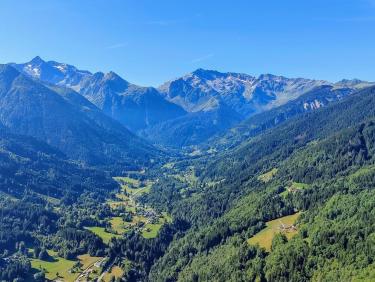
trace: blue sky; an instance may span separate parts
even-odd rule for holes
[[[38,0],[32,1],[0,0],[0,45],[1,63],[12,62],[25,62],[38,55],[45,59],[69,63],[91,71],[114,71],[135,84],[156,86],[165,81],[177,77],[201,67],[223,71],[243,72],[254,75],[270,73],[294,77],[318,78],[334,81],[344,78],[358,78],[375,81],[375,0],[282,0],[265,1],[239,0],[199,0],[159,0],[101,0]]]

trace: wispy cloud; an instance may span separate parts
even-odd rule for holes
[[[127,46],[129,44],[126,42],[120,42],[122,43],[117,43],[106,47],[106,49],[117,49],[122,48]]]
[[[211,53],[209,54],[208,54],[204,56],[196,58],[190,61],[193,63],[198,63],[209,59],[215,56],[213,55],[215,54]]]

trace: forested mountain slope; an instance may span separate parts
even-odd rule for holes
[[[31,268],[30,255],[27,251],[26,247],[32,248],[35,258],[41,258],[52,261],[46,251],[47,248],[56,250],[63,257],[73,259],[77,254],[90,253],[94,255],[99,255],[103,253],[104,245],[102,241],[91,233],[83,229],[80,225],[84,222],[88,223],[96,212],[100,215],[103,211],[100,205],[106,195],[118,188],[118,184],[107,173],[89,168],[84,168],[68,159],[63,153],[45,143],[28,136],[23,136],[14,134],[0,123],[0,259],[0,278],[5,281],[12,281],[16,278],[23,279],[27,281],[40,281],[32,275],[38,271]]]
[[[214,179],[232,179],[231,175],[253,175],[256,171],[251,170],[255,167],[259,170],[286,157],[296,149],[317,138],[323,138],[341,129],[347,128],[360,122],[375,116],[375,100],[374,95],[375,91],[375,87],[369,87],[354,94],[341,101],[316,111],[307,113],[294,119],[271,130],[267,130],[262,134],[242,143],[238,146],[229,151],[218,154],[216,158],[208,164],[208,168],[202,171],[202,177],[206,177]]]
[[[11,281],[17,277],[29,281],[43,281],[45,274],[50,279],[76,278],[98,259],[103,264],[90,273],[97,279],[103,269],[107,280],[116,272],[126,281],[268,281],[373,281],[375,277],[375,88],[359,80],[344,80],[336,84],[264,75],[257,78],[246,75],[200,70],[162,86],[163,97],[152,88],[142,88],[140,95],[129,92],[139,89],[114,74],[92,74],[64,64],[37,59],[22,66],[22,74],[10,65],[0,67],[0,280]],[[249,118],[226,134],[213,139],[202,154],[190,155],[177,154],[168,156],[128,131],[126,127],[87,99],[79,87],[86,80],[85,87],[101,105],[122,115],[122,106],[127,109],[137,100],[137,111],[150,101],[167,111],[171,105],[176,111],[161,121],[145,121],[146,110],[139,115],[132,111],[133,127],[156,143],[179,147],[202,143],[212,136],[241,121],[245,115],[272,108]],[[71,265],[59,273],[48,273],[41,267],[51,264],[61,267],[60,261]],[[116,174],[120,186],[99,168]],[[82,263],[82,255],[92,263]]]
[[[357,91],[352,88],[338,88],[328,85],[324,85],[316,88],[283,105],[255,115],[247,119],[230,129],[221,134],[210,139],[207,144],[201,144],[202,147],[220,150],[226,149],[237,146],[242,142],[284,122],[296,116],[325,107],[334,102],[341,100],[348,95],[355,93]]]
[[[193,164],[199,169],[201,165],[201,185],[193,187],[192,195],[183,197],[168,189],[155,186],[145,200],[151,203],[155,200],[161,208],[163,198],[174,218],[187,222],[193,227],[182,237],[174,241],[152,268],[149,279],[153,281],[243,281],[252,281],[259,279],[265,281],[329,281],[340,281],[347,279],[360,279],[374,272],[373,260],[374,252],[372,240],[375,232],[373,219],[375,195],[371,189],[375,186],[373,175],[375,131],[374,119],[375,88],[369,88],[336,104],[307,114],[297,119],[291,119],[284,124],[262,134],[219,158],[204,169],[204,162]],[[303,211],[298,226],[298,235],[287,243],[283,236],[276,236],[270,255],[255,246],[248,245],[246,240],[261,230],[266,221],[297,212]],[[276,173],[266,182],[260,180],[261,175],[274,169]],[[299,191],[288,190],[292,183],[303,183],[305,188]],[[351,209],[347,208],[348,203],[356,203]],[[180,193],[187,188],[182,185]],[[317,226],[327,226],[326,230]],[[211,180],[223,180],[216,183]]]
[[[93,169],[83,168],[69,161],[64,154],[44,143],[29,137],[12,134],[4,127],[0,125],[0,190],[5,193],[16,197],[21,197],[25,192],[30,191],[38,193],[47,196],[57,198],[76,196],[86,191],[104,190],[108,191],[116,188],[117,184],[104,173]]]
[[[271,181],[265,185],[265,191],[258,193],[270,193],[265,205],[267,210],[262,209],[250,210],[254,205],[251,200],[251,196],[246,196],[236,203],[232,209],[224,215],[225,221],[219,219],[220,226],[229,221],[227,232],[217,233],[223,246],[215,248],[207,254],[203,253],[193,260],[190,267],[181,275],[180,280],[187,281],[195,276],[202,277],[204,282],[209,280],[208,273],[212,273],[213,269],[225,269],[216,274],[219,280],[222,279],[250,281],[256,277],[271,281],[349,281],[353,279],[359,281],[370,274],[374,277],[373,244],[375,228],[374,215],[375,211],[374,174],[375,151],[374,144],[375,123],[370,121],[339,132],[326,139],[311,144],[277,165],[279,170]],[[276,208],[276,213],[271,215],[271,219],[298,210],[303,211],[299,225],[299,235],[288,242],[282,236],[274,239],[271,253],[267,256],[244,246],[241,241],[228,240],[223,244],[224,234],[231,234],[235,226],[243,228],[238,238],[250,238],[257,225],[254,217],[257,213],[260,221],[269,220],[270,211]],[[303,190],[291,192],[286,190],[291,181],[307,184]],[[224,259],[214,260],[219,254]],[[247,255],[258,260],[248,260]],[[238,265],[233,264],[233,259],[238,260]],[[264,265],[263,272],[258,271]],[[225,226],[219,230],[226,230]],[[209,238],[214,235],[208,233]],[[246,269],[244,273],[242,267]]]
[[[59,149],[72,159],[79,160],[92,165],[108,166],[137,167],[149,162],[151,158],[158,157],[160,152],[144,141],[127,130],[124,126],[108,117],[80,95],[70,90],[48,87],[21,74],[12,67],[3,64],[0,68],[0,121],[13,132],[32,136],[49,144]]]
[[[193,112],[175,119],[169,120],[149,127],[141,132],[141,135],[157,144],[179,148],[191,145],[204,143],[212,136],[219,132],[223,132],[239,123],[243,118],[243,117],[225,105],[219,107],[208,111]]]

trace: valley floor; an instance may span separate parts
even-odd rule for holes
[[[101,238],[105,244],[108,244],[112,238],[120,238],[126,233],[130,231],[140,232],[144,238],[149,239],[155,238],[163,224],[172,220],[167,213],[159,213],[150,207],[142,205],[138,201],[138,197],[144,193],[148,193],[153,181],[145,179],[141,181],[135,178],[129,177],[115,177],[114,179],[120,184],[121,190],[112,197],[108,198],[106,202],[115,216],[107,217],[108,227],[92,226],[88,226],[84,228],[89,230]],[[34,273],[38,271],[44,271],[48,280],[55,281],[63,281],[67,282],[92,280],[99,279],[96,281],[110,281],[111,277],[118,278],[123,275],[123,269],[127,262],[123,260],[122,265],[111,263],[108,267],[103,267],[108,257],[92,257],[87,254],[79,256],[74,260],[69,260],[59,257],[57,253],[52,250],[48,250],[49,258],[45,260],[32,258],[33,248],[29,249],[32,268]]]

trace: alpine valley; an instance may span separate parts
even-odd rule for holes
[[[199,69],[154,88],[135,85],[114,73],[92,73],[67,64],[36,57],[27,63],[9,63],[0,66],[0,281],[241,281],[280,282],[321,281],[375,281],[375,83],[355,79],[336,82],[262,74],[256,77],[248,74]]]

